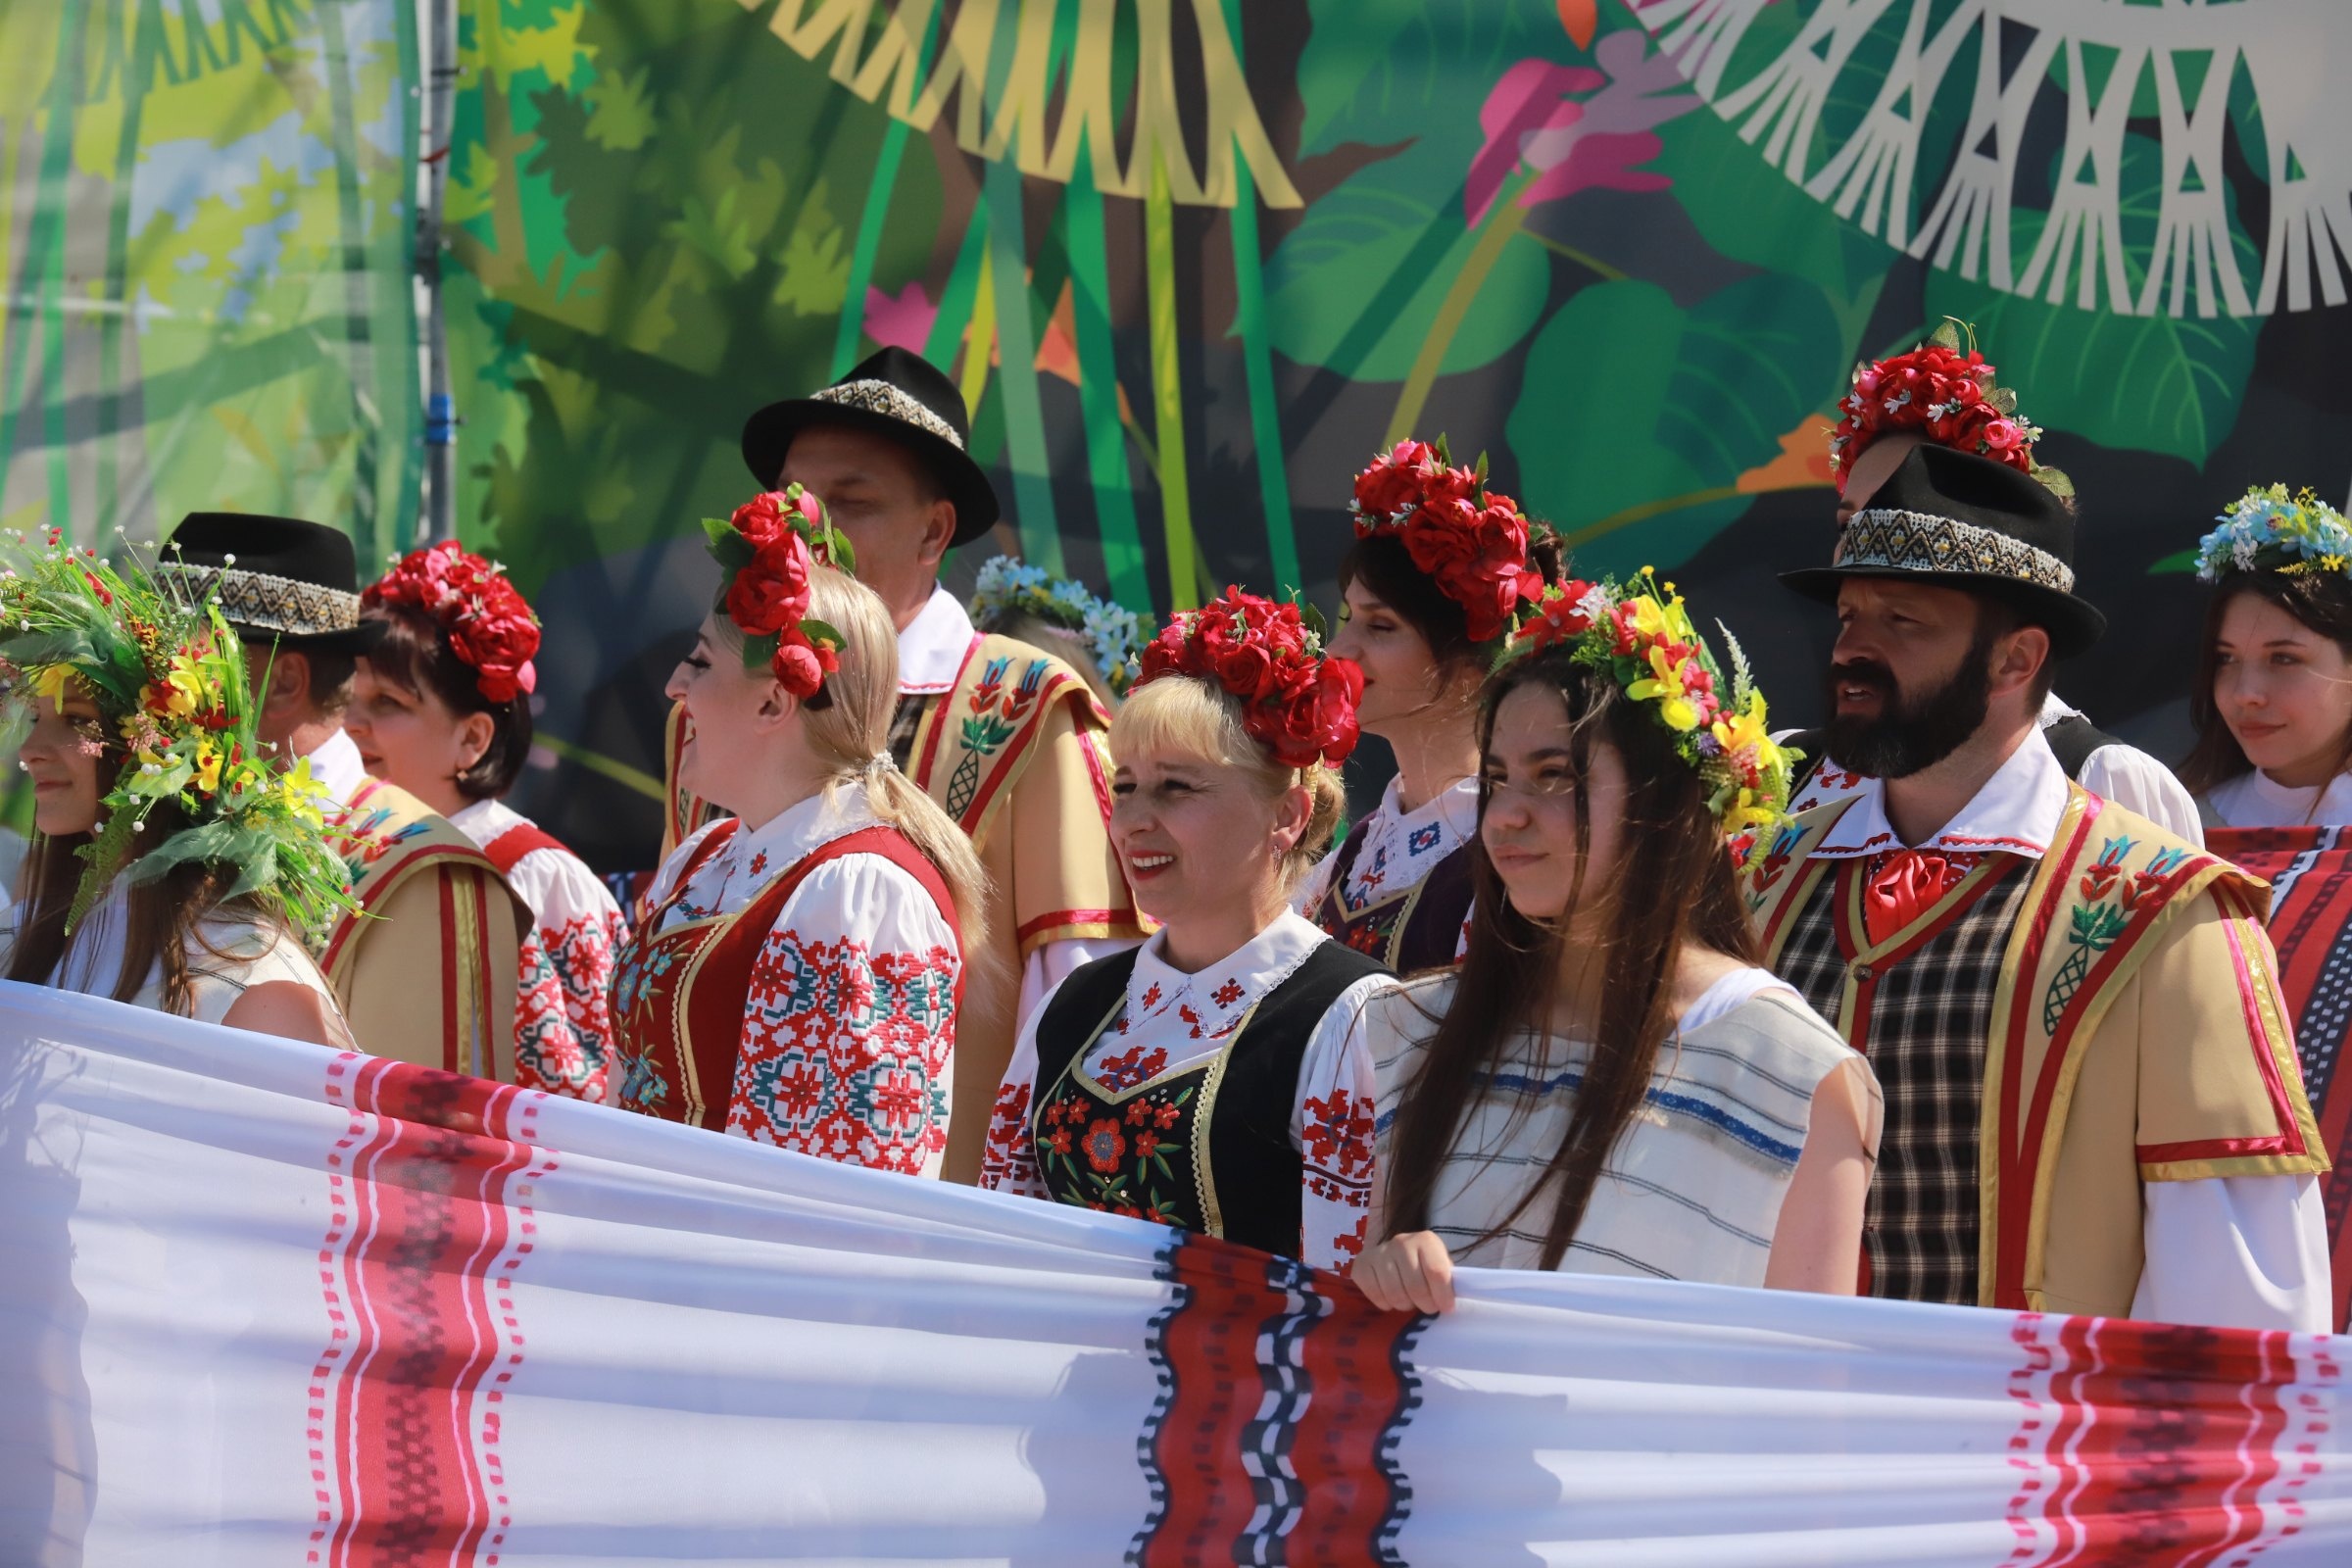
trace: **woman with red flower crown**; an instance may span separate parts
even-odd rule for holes
[[[1114,766],[1111,838],[1138,903],[1161,927],[1142,948],[1081,965],[1053,990],[1023,1027],[991,1122],[982,1185],[1197,1230],[1323,1266],[1344,1265],[1361,1244],[1371,1179],[1370,1060],[1345,1048],[1349,1023],[1367,996],[1390,983],[1378,963],[1329,937],[1286,906],[1293,882],[1329,839],[1343,802],[1334,768],[1354,746],[1361,675],[1350,662],[1327,656],[1297,608],[1234,590],[1200,611],[1177,615],[1142,655],[1140,678],[1107,733]]]
[[[557,839],[503,804],[532,746],[530,696],[541,635],[536,615],[500,568],[450,540],[408,556],[362,594],[362,617],[385,627],[370,653],[361,658],[344,724],[369,773],[415,795],[479,845],[532,913],[532,929],[520,942],[514,1023],[514,1079],[521,1086],[601,1102],[606,1098],[611,1027],[607,1004],[613,952],[622,934],[621,911],[594,872]]]
[[[691,721],[679,763],[681,786],[732,813],[686,838],[660,868],[643,916],[621,952],[613,991],[616,1102],[624,1107],[856,1165],[936,1176],[947,1150],[956,1015],[970,953],[983,952],[986,877],[968,840],[940,808],[890,763],[887,740],[898,692],[896,629],[881,600],[848,574],[855,562],[816,499],[793,485],[704,524],[727,582],[666,691]]]
[[[1559,545],[1549,531],[1522,516],[1511,498],[1486,488],[1482,470],[1452,465],[1441,440],[1402,442],[1356,476],[1352,508],[1356,540],[1340,566],[1341,625],[1330,642],[1333,654],[1355,662],[1365,673],[1360,727],[1390,744],[1397,767],[1379,804],[1303,881],[1293,906],[1336,938],[1403,973],[1453,963],[1463,949],[1471,904],[1470,844],[1476,832],[1478,752],[1474,730],[1478,694],[1500,644],[1530,600],[1559,574]]]

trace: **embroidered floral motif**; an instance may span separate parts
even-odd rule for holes
[[[1212,1001],[1219,1008],[1232,1008],[1244,996],[1244,988],[1236,981],[1229,979],[1212,994]]]
[[[1409,833],[1407,841],[1408,856],[1418,856],[1438,847],[1444,840],[1443,823],[1433,822]]]
[[[612,1034],[608,999],[615,949],[622,940],[616,918],[586,916],[538,928],[521,944],[516,1008],[517,1084],[598,1103],[608,1099],[608,1075]]]
[[[954,1043],[954,993],[960,960],[945,946],[920,954],[871,951],[856,939],[810,940],[781,927],[766,940],[753,968],[746,1004],[746,1022],[726,1124],[728,1132],[842,1162],[918,1174],[945,1149],[949,1105],[948,1069]]]
[[[1028,1126],[1032,1088],[1027,1082],[1007,1082],[999,1086],[984,1150],[980,1187],[1044,1197],[1044,1191],[1038,1180],[1034,1152]]]
[[[2054,1035],[2064,1019],[2067,1008],[2085,982],[2096,959],[2128,932],[2134,920],[2157,909],[2162,886],[2187,859],[2191,851],[2180,846],[2159,851],[2141,870],[2128,874],[2123,867],[2136,841],[2119,835],[2103,841],[2099,856],[2077,881],[2082,902],[2073,908],[2066,938],[2071,950],[2044,992],[2043,1029]]]
[[[762,876],[766,871],[768,860],[766,854],[762,851],[755,853],[748,866],[749,874],[755,877]]]
[[[1107,1091],[1117,1094],[1149,1081],[1167,1068],[1167,1053],[1161,1049],[1149,1049],[1139,1046],[1128,1051],[1105,1056],[1093,1071],[1093,1076]]]
[[[1122,1106],[1112,1106],[1078,1087],[1042,1107],[1043,1126],[1033,1144],[1042,1196],[1166,1224],[1201,1228],[1202,1218],[1195,1211],[1183,1131],[1200,1077],[1191,1073],[1146,1090]]]

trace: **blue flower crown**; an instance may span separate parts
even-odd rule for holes
[[[2205,582],[2217,582],[2228,572],[2277,571],[2290,576],[2326,571],[2352,575],[2352,528],[2342,514],[2306,488],[2290,497],[2283,483],[2253,487],[2218,519],[2223,524],[2200,540],[2196,575]]]
[[[1124,696],[1139,672],[1139,656],[1148,639],[1145,620],[1119,604],[1099,599],[1077,581],[1054,578],[1043,568],[1000,554],[980,567],[970,607],[976,621],[1006,612],[1025,613],[1083,636],[1099,670],[1115,695]]]

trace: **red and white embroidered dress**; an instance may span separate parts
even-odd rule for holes
[[[615,1034],[614,1103],[657,1116],[701,1125],[836,1161],[921,1175],[937,1175],[947,1146],[956,1009],[964,964],[951,903],[935,871],[908,840],[872,816],[862,783],[850,782],[797,805],[755,830],[727,818],[700,829],[665,860],[649,895],[649,912],[618,955],[612,1000]]]
[[[1254,939],[1220,961],[1189,975],[1166,960],[1164,933],[1150,938],[1138,953],[1121,1010],[1080,1058],[1080,1068],[1095,1083],[1115,1094],[1183,1072],[1220,1054],[1256,1007],[1330,937],[1310,922],[1288,909]],[[1367,1000],[1396,983],[1378,974],[1349,986],[1319,1019],[1301,1057],[1290,1124],[1290,1139],[1303,1160],[1301,1260],[1319,1267],[1345,1267],[1360,1251],[1372,1198],[1375,1080],[1371,1052],[1349,1028]],[[1037,1030],[1048,1008],[1043,1004],[1023,1022],[1010,1067],[999,1091],[985,1152],[980,1185],[1041,1199],[1052,1197],[1038,1167],[1030,1115],[1039,1064]],[[1143,1217],[1142,1207],[1111,1203],[1096,1205]]]
[[[489,800],[468,805],[448,819],[481,847],[533,915],[533,930],[521,941],[515,1009],[515,1081],[521,1086],[599,1102],[607,1100],[612,1034],[609,1001],[614,954],[627,932],[616,902],[593,870],[562,843],[499,801]]]

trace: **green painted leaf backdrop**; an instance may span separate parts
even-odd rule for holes
[[[2297,226],[2339,158],[2328,118],[2280,88],[2278,63],[2344,47],[2324,7],[2184,5],[1651,0],[463,0],[446,308],[460,411],[459,529],[509,563],[547,619],[540,755],[519,802],[604,865],[641,865],[653,851],[661,688],[711,586],[694,524],[750,492],[736,438],[753,407],[821,385],[882,343],[929,354],[973,400],[973,444],[1008,508],[996,539],[950,558],[956,587],[995,549],[1016,550],[1152,611],[1194,604],[1230,580],[1333,601],[1349,475],[1381,445],[1408,432],[1490,453],[1496,483],[1570,534],[1587,570],[1657,564],[1740,633],[1782,716],[1808,719],[1827,624],[1772,576],[1830,548],[1826,420],[1855,360],[1908,347],[1945,315],[1968,320],[2082,492],[2082,579],[2117,628],[2060,686],[2107,725],[2174,749],[2200,597],[2174,564],[2213,512],[2254,478],[2343,490],[2345,308],[2328,302],[2330,239]],[[418,453],[406,250],[416,55],[405,7],[365,0],[83,0],[0,11],[0,186],[11,307],[0,322],[0,522],[67,518],[91,536],[215,503],[331,515],[379,551],[412,522]],[[1998,195],[1966,240],[1936,203],[1991,169]]]

